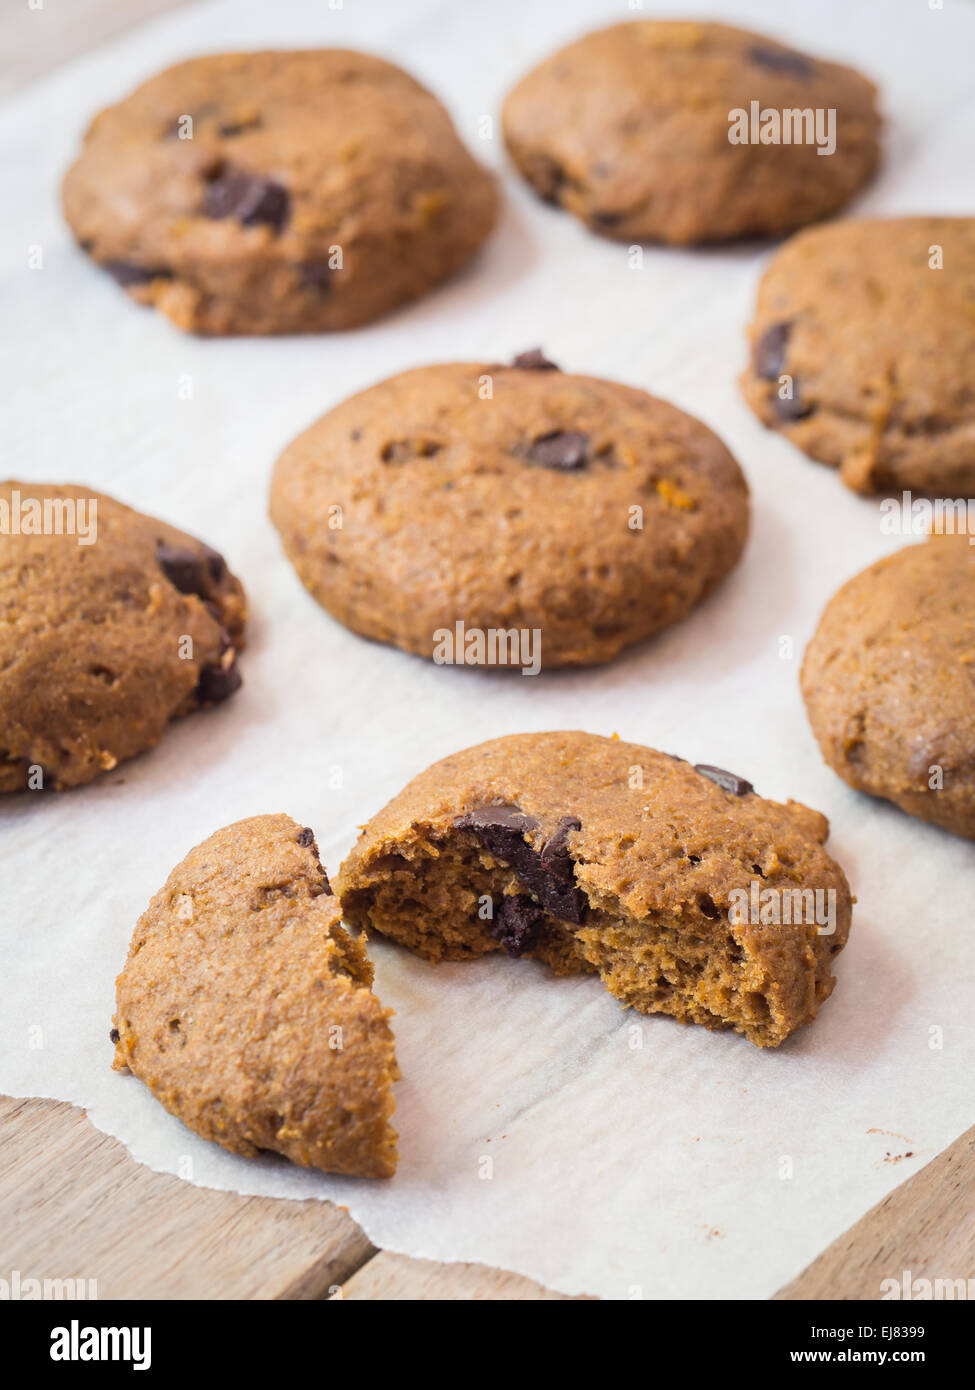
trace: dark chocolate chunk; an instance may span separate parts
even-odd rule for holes
[[[743,796],[754,792],[754,786],[745,779],[735,774],[711,765],[695,765],[695,770],[727,791],[738,796]]]
[[[111,1043],[116,1044],[120,1041],[120,1034],[117,1028],[113,1027],[110,1031],[109,1035]]]
[[[561,471],[573,471],[586,467],[589,439],[586,434],[576,431],[554,431],[536,438],[528,450],[528,457],[534,462],[546,467]]]
[[[156,551],[157,562],[165,575],[179,592],[204,598],[209,592],[212,584],[218,584],[226,572],[226,563],[219,553],[207,546],[201,546],[197,551],[188,547],[175,546],[159,540]],[[211,612],[219,619],[219,611],[211,608]]]
[[[534,851],[524,838],[525,833],[538,827],[538,822],[515,806],[491,805],[478,808],[454,820],[455,828],[471,830],[483,846],[497,859],[514,870],[524,885],[553,916],[581,924],[585,901],[582,891],[575,886],[571,871],[571,860],[567,866],[563,858],[565,837],[569,829],[579,828],[573,818],[566,818],[546,843],[541,853]],[[544,865],[541,857],[549,847],[557,870],[553,871]]]
[[[794,51],[766,48],[762,46],[754,46],[749,51],[748,57],[753,63],[770,71],[786,73],[802,77],[811,76],[814,70],[812,63],[803,55]]]
[[[213,219],[233,218],[247,226],[266,224],[279,232],[286,222],[290,209],[290,195],[282,185],[268,178],[225,166],[207,186],[204,204],[205,215]]]
[[[525,370],[552,371],[561,371],[558,366],[546,358],[541,348],[535,348],[516,355],[512,362],[513,367]]]
[[[535,948],[539,938],[544,912],[532,899],[524,895],[503,896],[495,918],[488,925],[489,934],[499,941],[508,955],[516,958]]]
[[[776,381],[783,372],[785,352],[792,327],[791,322],[781,322],[773,325],[763,333],[753,347],[753,367],[756,375],[765,380]]]
[[[205,552],[173,545],[159,540],[156,551],[156,560],[166,577],[181,594],[201,596],[208,590],[207,579],[209,568]]]
[[[573,862],[566,845],[567,838],[570,831],[581,829],[581,823],[577,817],[568,816],[563,818],[554,832],[542,846],[539,857],[541,866],[545,871],[561,882],[574,882]]]
[[[201,704],[213,704],[223,702],[239,689],[242,684],[242,678],[235,660],[228,667],[218,666],[205,667],[201,670],[196,691],[197,698]]]
[[[107,271],[120,286],[126,287],[145,284],[157,279],[172,279],[172,271],[162,267],[144,267],[121,261],[110,261],[102,263],[102,268]]]

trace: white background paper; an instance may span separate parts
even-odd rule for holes
[[[625,251],[535,200],[506,166],[499,138],[479,140],[477,119],[496,112],[510,83],[562,40],[629,13],[624,2],[493,0],[490,5],[354,0],[335,11],[319,0],[246,1],[182,9],[40,83],[0,114],[3,167],[4,473],[17,479],[86,483],[193,532],[224,552],[250,593],[252,616],[242,692],[223,708],[182,721],[158,749],[80,791],[8,798],[0,810],[1,1091],[73,1100],[144,1163],[214,1188],[343,1202],[379,1246],[428,1258],[483,1261],[526,1273],[559,1290],[614,1296],[767,1296],[974,1120],[971,912],[974,847],[855,794],[822,765],[797,693],[798,660],[826,600],[842,580],[901,541],[881,535],[876,502],[860,499],[753,419],[736,387],[754,289],[769,248],[646,251],[643,270],[629,270]],[[431,760],[504,732],[565,727],[610,733],[740,771],[767,797],[800,799],[831,816],[831,847],[860,897],[836,992],[815,1025],[772,1053],[737,1038],[624,1013],[594,979],[555,980],[539,965],[500,959],[434,968],[381,941],[372,946],[379,996],[398,1011],[400,1173],[388,1184],[330,1178],[268,1159],[251,1163],[198,1140],[159,1107],[138,1081],[109,1071],[114,984],[135,920],[180,857],[213,830],[243,816],[283,810],[315,828],[326,865],[334,872],[361,824]],[[642,385],[700,416],[730,444],[753,486],[754,530],[741,568],[689,621],[603,670],[524,677],[441,668],[361,640],[334,623],[299,587],[265,514],[268,479],[276,454],[297,431],[350,392],[413,364],[452,359],[500,360],[539,343],[562,367]],[[362,46],[403,64],[445,99],[466,141],[505,175],[503,224],[470,272],[392,318],[351,334],[277,340],[197,341],[134,305],[75,249],[58,210],[58,185],[90,115],[166,64],[207,50],[335,44]],[[932,11],[923,0],[729,4],[711,0],[702,9],[863,69],[879,83],[888,122],[885,166],[855,212],[972,212],[970,145],[975,12],[959,0]],[[696,14],[686,4],[646,2],[643,13]],[[29,247],[43,247],[43,270],[28,270]],[[794,659],[779,656],[783,635],[794,640]]]

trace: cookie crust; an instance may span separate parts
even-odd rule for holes
[[[80,544],[76,534],[4,534],[0,550],[0,793],[37,786],[35,769],[40,768],[44,787],[59,789],[83,784],[159,743],[173,719],[228,699],[242,683],[236,659],[244,643],[246,604],[242,586],[218,553],[189,535],[92,490],[74,486],[10,481],[0,484],[0,506],[16,513],[25,502],[96,506],[97,534],[93,544]]]
[[[158,309],[182,329],[199,334],[274,334],[347,329],[367,322],[422,294],[467,263],[491,230],[498,209],[495,178],[465,150],[443,106],[405,71],[370,55],[338,49],[223,54],[193,59],[165,70],[95,118],[62,189],[65,215],[83,249],[118,280],[133,299]]]
[[[800,805],[768,802],[735,778],[737,794],[681,760],[638,745],[578,732],[511,735],[456,753],[423,772],[369,822],[341,868],[337,882],[347,922],[388,935],[430,961],[471,959],[501,949],[542,960],[558,974],[596,972],[616,998],[644,1013],[663,1013],[713,1029],[733,1028],[760,1046],[776,1046],[815,1015],[835,984],[829,964],[848,939],[852,900],[844,873],[823,849],[829,826],[824,817]],[[835,930],[821,935],[812,923],[734,923],[729,915],[754,882],[760,892],[833,891]]]
[[[853,69],[801,54],[767,37],[724,24],[642,20],[612,26],[585,36],[544,60],[510,92],[503,109],[504,137],[515,165],[540,196],[570,211],[596,233],[625,242],[656,241],[678,245],[781,234],[837,211],[871,177],[878,159],[879,120],[873,84]],[[730,143],[729,111],[750,111],[753,100],[763,109],[836,111],[836,149],[829,156],[818,156],[816,144]]]
[[[682,619],[716,587],[741,556],[748,528],[748,490],[740,469],[721,441],[697,419],[630,386],[546,368],[464,363],[423,367],[392,378],[342,402],[290,444],[275,465],[270,513],[299,577],[321,605],[352,630],[428,658],[436,657],[437,633],[452,632],[459,621],[470,631],[540,632],[541,664],[547,668],[609,661],[624,648]]]
[[[907,813],[961,835],[975,839],[975,549],[967,536],[938,536],[885,557],[847,582],[829,602],[806,652],[800,674],[809,721],[826,762],[853,788],[891,801]]]
[[[168,1110],[199,1135],[245,1157],[272,1150],[303,1166],[369,1178],[391,1178],[397,1162],[391,1086],[398,1076],[388,1012],[371,991],[373,972],[362,943],[340,926],[341,908],[330,889],[311,831],[284,815],[265,815],[238,822],[211,835],[177,866],[138,922],[117,987],[114,1069],[133,1072]]]
[[[975,494],[975,404],[969,376],[975,348],[975,219],[963,217],[907,217],[834,223],[800,233],[777,252],[763,275],[750,331],[751,359],[741,379],[746,399],[765,426],[779,430],[809,456],[839,468],[841,480],[854,491],[867,494],[891,490],[955,497]]]

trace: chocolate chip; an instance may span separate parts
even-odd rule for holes
[[[110,1031],[109,1037],[112,1044],[118,1044],[120,1038],[120,1034],[117,1028],[113,1027]]]
[[[166,577],[180,593],[204,598],[209,592],[212,584],[218,584],[226,572],[226,564],[222,556],[210,547],[201,545],[199,549],[171,545],[164,541],[157,541],[156,560]],[[219,610],[214,615],[220,617]]]
[[[201,596],[206,592],[208,572],[207,558],[204,552],[159,541],[156,550],[156,560],[166,577],[180,593]]]
[[[755,344],[753,350],[753,368],[757,376],[766,380],[776,381],[783,372],[785,353],[792,327],[791,322],[781,322],[773,325],[762,334]]]
[[[477,808],[453,821],[456,828],[471,830],[483,846],[497,859],[514,870],[526,888],[537,898],[544,908],[555,916],[580,924],[585,904],[584,894],[575,885],[565,847],[565,837],[570,829],[579,828],[579,823],[570,817],[563,820],[539,853],[530,848],[523,836],[538,826],[537,820],[521,811],[517,806],[490,805]],[[547,850],[553,869],[542,862]]]
[[[554,431],[535,439],[528,451],[528,456],[532,461],[549,468],[561,471],[574,471],[586,467],[589,438],[586,434],[576,431]]]
[[[235,660],[228,667],[218,666],[205,667],[201,670],[196,691],[197,698],[200,704],[214,704],[223,702],[242,686],[242,678]]]
[[[576,817],[568,816],[563,818],[553,833],[543,845],[539,856],[541,867],[552,876],[562,882],[574,882],[573,862],[566,843],[568,835],[571,831],[581,829],[581,823]]]
[[[107,271],[120,286],[126,287],[145,284],[157,279],[172,279],[172,271],[162,267],[144,267],[121,261],[110,261],[102,263],[102,268]]]
[[[280,232],[287,220],[290,208],[290,195],[282,185],[268,178],[225,167],[207,186],[204,204],[205,215],[213,219],[233,218],[247,226],[265,224]]]
[[[503,896],[494,920],[488,926],[488,931],[493,938],[499,941],[508,955],[516,958],[535,948],[539,939],[544,912],[532,899],[524,895]]]
[[[771,49],[759,46],[750,49],[748,56],[752,62],[771,71],[791,74],[802,77],[811,76],[814,70],[810,61],[802,54],[788,50]]]
[[[542,349],[536,348],[518,354],[512,361],[512,367],[524,370],[551,371],[560,371],[559,367],[544,356]]]
[[[695,770],[727,791],[738,796],[743,796],[754,792],[754,788],[751,783],[735,774],[711,765],[694,765]]]

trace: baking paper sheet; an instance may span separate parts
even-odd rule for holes
[[[500,141],[477,133],[512,81],[554,45],[601,23],[634,16],[627,4],[349,0],[340,8],[304,0],[190,6],[64,69],[0,111],[3,163],[4,473],[15,478],[87,483],[197,534],[224,552],[248,589],[253,611],[242,692],[220,710],[183,720],[158,749],[79,791],[8,798],[0,809],[2,845],[0,1091],[74,1101],[145,1164],[215,1189],[343,1202],[377,1245],[421,1257],[488,1262],[529,1275],[558,1290],[611,1297],[768,1297],[871,1206],[974,1121],[971,913],[974,846],[853,793],[821,764],[796,685],[799,659],[825,601],[842,580],[905,539],[881,534],[877,502],[859,499],[752,418],[736,388],[753,294],[768,247],[645,252],[642,265],[533,198],[506,167]],[[555,980],[536,964],[499,959],[435,968],[380,940],[372,946],[379,996],[398,1013],[400,1173],[387,1184],[327,1177],[272,1160],[245,1161],[199,1140],[161,1109],[137,1080],[110,1072],[114,980],[138,915],[181,856],[216,828],[243,816],[283,810],[316,829],[325,864],[334,871],[366,819],[433,759],[490,736],[542,728],[581,728],[644,743],[741,772],[767,797],[800,799],[831,816],[832,848],[860,897],[836,992],[815,1025],[772,1053],[739,1039],[623,1012],[594,978]],[[265,514],[269,473],[276,454],[297,431],[349,393],[415,363],[504,358],[540,343],[563,368],[618,378],[674,400],[718,430],[741,461],[754,491],[754,530],[742,566],[686,623],[601,670],[536,677],[437,667],[355,637],[327,617],[300,588]],[[365,47],[405,65],[446,100],[466,140],[506,177],[504,221],[471,272],[384,322],[350,334],[266,341],[197,341],[133,305],[75,249],[58,210],[58,183],[91,114],[167,63],[208,50],[333,43]],[[705,10],[861,68],[878,80],[889,121],[886,165],[856,212],[972,212],[970,149],[975,14],[967,3],[707,3]],[[643,13],[695,14],[693,7],[646,2]]]

